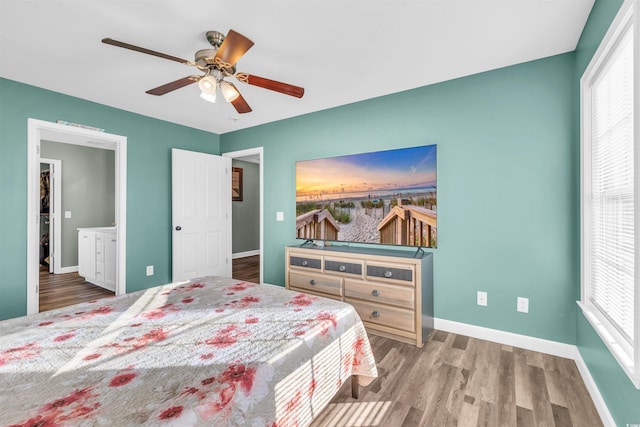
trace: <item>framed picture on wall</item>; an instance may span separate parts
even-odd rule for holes
[[[232,167],[232,201],[243,201],[243,168]]]

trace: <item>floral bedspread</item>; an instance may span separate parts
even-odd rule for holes
[[[207,425],[286,426],[306,426],[319,414],[343,383],[353,374],[365,386],[378,375],[368,338],[359,317],[350,305],[287,290],[278,286],[261,285],[229,279],[207,277],[180,284],[171,284],[112,298],[98,300],[40,314],[0,322],[0,425],[25,426],[128,426],[132,425],[175,426]]]

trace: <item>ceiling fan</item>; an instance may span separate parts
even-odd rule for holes
[[[236,63],[254,44],[250,39],[233,30],[229,30],[226,36],[217,31],[208,31],[205,36],[213,48],[200,50],[195,53],[194,61],[183,59],[109,38],[102,39],[103,43],[136,51],[196,67],[205,74],[201,75],[191,75],[146,91],[148,94],[160,96],[191,84],[197,82],[202,92],[201,97],[210,102],[215,102],[218,87],[225,99],[234,106],[239,114],[251,112],[251,108],[233,83],[226,81],[225,78],[233,76],[240,82],[300,98],[304,95],[304,88],[249,74],[236,71]]]

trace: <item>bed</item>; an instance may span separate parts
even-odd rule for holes
[[[156,425],[188,426],[195,425],[304,426],[310,424],[345,382],[355,378],[360,385],[367,385],[378,375],[366,332],[354,309],[348,304],[287,290],[277,286],[261,285],[230,279],[207,277],[183,283],[171,284],[116,297],[97,300],[35,315],[0,321],[0,424],[22,426],[45,425]]]

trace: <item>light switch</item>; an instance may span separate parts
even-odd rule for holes
[[[70,211],[65,211],[64,214],[65,218],[71,218],[72,216],[72,212]]]
[[[277,212],[276,215],[276,220],[279,221],[284,221],[284,212]]]

